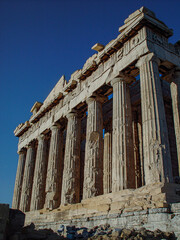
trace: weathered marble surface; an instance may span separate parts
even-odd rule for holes
[[[56,231],[57,231],[60,225],[70,225],[68,224],[79,226],[91,227],[107,223],[120,228],[127,227],[131,227],[138,228],[145,227],[152,230],[159,228],[165,231],[174,231],[179,234],[179,224],[180,220],[179,216],[180,210],[180,203],[172,204],[167,204],[170,195],[179,202],[180,196],[175,193],[179,188],[179,185],[175,184],[167,184],[159,183],[141,187],[135,190],[131,189],[122,190],[115,193],[111,193],[83,200],[82,203],[64,206],[61,206],[58,210],[48,211],[43,210],[34,212],[30,212],[26,214],[26,225],[30,224],[32,219],[37,228],[51,228]]]
[[[28,145],[27,150],[25,165],[23,180],[21,195],[21,197],[19,209],[24,212],[26,212],[30,210],[31,197],[32,191],[33,180],[34,174],[35,161],[36,155],[35,146],[34,142],[33,142]]]
[[[134,159],[133,151],[132,134],[132,122],[130,97],[129,93],[129,89],[125,81],[125,76],[121,76],[123,77],[116,78],[112,80],[113,90],[113,132],[112,155],[112,191],[115,192],[123,189],[135,187],[135,182]]]
[[[102,99],[97,96],[87,99],[88,109],[87,123],[86,138],[85,159],[84,174],[83,199],[89,198],[94,196],[101,195],[103,192],[103,128],[102,105],[101,100]]]
[[[136,66],[138,66],[140,70],[141,102],[142,116],[143,138],[143,149],[144,159],[145,183],[148,184],[156,182],[173,182],[172,172],[171,159],[169,146],[167,125],[165,116],[164,105],[158,67],[159,61],[155,55],[151,53],[140,58]]]
[[[67,204],[78,203],[80,200],[80,151],[81,129],[81,120],[79,116],[78,117],[78,112],[72,112],[67,115],[68,122],[66,140],[65,150],[64,163],[63,177],[62,188],[61,203],[62,205]]]
[[[173,75],[173,79],[171,79],[172,81],[170,87],[171,85],[171,92],[172,100],[173,112],[174,124],[175,130],[176,142],[178,158],[179,172],[180,174],[180,68],[176,69]]]
[[[32,196],[30,210],[32,211],[41,209],[44,207],[45,197],[45,187],[46,183],[47,163],[48,159],[47,152],[47,140],[45,136],[46,135],[40,135],[38,138],[38,145],[36,157],[36,161],[34,175],[32,192]]]
[[[45,208],[50,209],[52,209],[57,208],[60,204],[61,198],[62,178],[62,174],[63,168],[62,170],[63,160],[63,135],[59,125],[55,125],[51,127],[51,136],[49,154],[48,165],[47,169],[46,186],[45,190],[46,194],[45,204]]]
[[[110,132],[108,132],[104,134],[104,147],[103,164],[103,192],[104,194],[112,192],[112,133]]]
[[[19,208],[20,201],[22,188],[24,172],[25,161],[26,157],[26,152],[27,151],[23,150],[19,152],[18,151],[19,157],[17,170],[16,177],[14,191],[13,197],[12,208],[17,209]]]

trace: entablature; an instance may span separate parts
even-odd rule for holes
[[[30,126],[30,125],[29,121],[24,122],[26,123],[22,123],[18,125],[14,131],[15,136],[20,137],[26,130],[27,132],[27,130]]]

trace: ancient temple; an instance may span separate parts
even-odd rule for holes
[[[53,214],[58,208],[59,218],[64,217],[63,211],[71,211],[68,216],[75,216],[72,209],[76,209],[76,218],[89,215],[85,206],[91,201],[96,207],[96,214],[103,212],[113,213],[133,206],[136,196],[142,196],[135,209],[143,210],[153,206],[162,207],[171,202],[180,202],[180,193],[177,182],[180,170],[180,73],[180,42],[173,44],[169,43],[168,38],[174,33],[162,21],[158,20],[153,12],[143,7],[130,15],[119,29],[120,34],[105,46],[98,43],[91,48],[97,52],[87,60],[82,69],[75,71],[67,82],[63,75],[43,103],[36,102],[31,109],[32,115],[28,121],[19,125],[14,132],[15,136],[19,137],[18,152],[19,156],[12,208],[23,210],[31,220],[35,213],[40,215]],[[111,202],[106,201],[103,206],[104,199],[111,199]],[[127,198],[123,201],[125,194]]]

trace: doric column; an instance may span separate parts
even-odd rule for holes
[[[140,73],[141,100],[142,121],[143,141],[144,172],[145,176],[145,183],[150,184],[156,182],[172,182],[172,171],[170,151],[169,146],[167,125],[165,115],[164,105],[158,67],[158,59],[151,53],[147,55],[142,57],[141,57],[136,66],[139,67]]]
[[[22,187],[24,171],[25,162],[26,156],[26,152],[24,148],[23,150],[22,150],[18,152],[19,156],[17,171],[16,176],[14,191],[12,206],[13,209],[19,209],[20,200],[21,196]]]
[[[113,88],[113,133],[112,156],[112,191],[114,192],[119,191],[123,189],[130,188],[135,188],[135,181],[134,158],[133,154],[132,131],[132,119],[131,106],[129,88],[126,83],[125,80],[126,77],[122,75],[121,77],[116,78],[111,81]]]
[[[139,142],[138,125],[138,113],[136,109],[132,112],[132,126],[133,138],[134,154],[135,170],[135,187],[138,188],[142,186],[142,182],[143,174],[141,170],[142,170],[141,161],[139,150]]]
[[[65,150],[64,162],[63,179],[62,189],[61,202],[62,205],[66,204],[70,204],[77,203],[80,201],[80,152],[81,130],[81,120],[78,116],[78,112],[72,112],[67,115],[68,122],[67,127],[66,141]]]
[[[112,136],[111,132],[108,132],[104,134],[104,148],[103,165],[103,192],[104,194],[112,192]]]
[[[173,109],[173,114],[174,124],[176,140],[177,152],[178,158],[179,174],[180,176],[180,68],[178,68],[174,73],[172,81],[170,86],[171,88],[172,105]]]
[[[103,125],[102,110],[102,106],[101,99],[97,97],[91,97],[87,99],[88,109],[87,123],[86,136],[85,159],[84,175],[83,198],[84,199],[103,194]]]
[[[51,135],[50,146],[48,164],[47,172],[46,185],[46,195],[45,208],[50,209],[54,209],[60,206],[61,195],[62,175],[63,155],[63,134],[61,130],[59,125],[55,125],[51,127]]]
[[[141,165],[141,176],[142,186],[146,185],[145,184],[144,169],[143,151],[143,143],[142,128],[142,122],[141,113],[141,109],[139,109],[138,112],[138,119],[137,128],[138,132],[139,148],[140,163]]]
[[[42,133],[38,138],[38,146],[37,150],[35,167],[34,176],[32,193],[30,210],[32,211],[42,209],[44,205],[45,199],[45,189],[46,181],[47,163],[47,159],[48,161],[47,154],[47,141],[44,135]]]
[[[35,150],[35,146],[34,141],[27,146],[27,152],[26,157],[24,174],[23,179],[23,183],[22,188],[20,205],[19,209],[24,212],[26,212],[30,210],[30,206],[32,189],[34,173],[35,161],[35,157],[36,153]]]

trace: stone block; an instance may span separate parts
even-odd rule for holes
[[[176,212],[180,212],[180,203],[177,203],[169,205],[171,206],[171,211],[174,212],[175,211]]]
[[[111,211],[116,210],[120,210],[125,208],[125,202],[123,201],[119,201],[115,202],[112,202],[111,206],[110,207]]]
[[[161,192],[157,194],[152,194],[152,201],[158,202],[161,201],[161,202],[166,201],[166,194]]]
[[[149,214],[153,214],[162,213],[169,213],[169,208],[165,207],[163,208],[159,208],[149,209]]]
[[[132,207],[134,206],[130,207],[132,206],[129,207],[124,209],[124,212],[130,212],[139,211],[143,210],[143,207],[141,206],[136,206]]]
[[[110,205],[108,204],[99,204],[101,205],[97,205],[97,211],[102,212],[109,211],[110,207]]]

